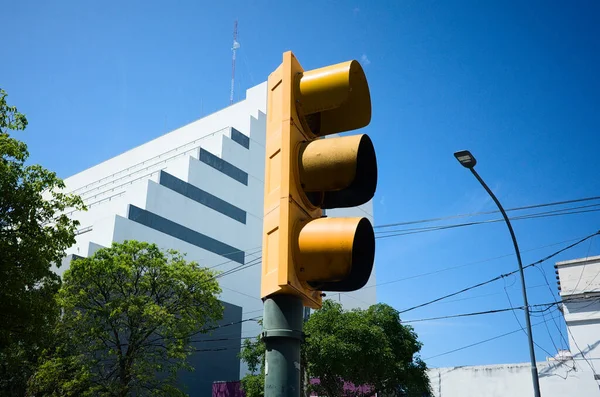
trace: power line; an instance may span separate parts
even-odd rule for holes
[[[253,295],[247,294],[243,292],[220,285],[220,288],[228,290],[236,293],[253,299],[258,300],[262,302],[262,299],[257,296]],[[262,312],[262,309],[261,310]]]
[[[455,349],[429,357],[424,359],[425,361],[459,351],[481,344],[491,341],[516,333],[521,332],[522,328],[518,328],[518,329],[490,338],[477,342]],[[581,298],[575,298],[571,299],[564,299],[559,301],[543,304],[530,305],[533,307],[540,306],[556,307],[556,305],[573,301],[579,300]],[[575,340],[573,339],[584,360],[588,361],[581,350],[577,345]],[[598,303],[599,299],[597,298],[592,298],[593,301],[590,304]],[[540,325],[545,322],[542,321],[531,325],[535,326]],[[567,325],[567,329],[571,335],[572,338],[573,336],[568,326]],[[593,372],[594,370],[593,366],[588,362]],[[558,319],[554,316],[550,317],[554,320]],[[524,307],[514,308],[515,309],[521,309]],[[507,311],[511,309],[505,309],[502,311]],[[546,351],[551,357],[553,355]],[[536,344],[537,347],[542,347]],[[547,309],[547,308],[541,311],[547,310]],[[486,312],[481,312],[486,314]],[[542,350],[546,350],[542,348]]]
[[[442,303],[451,303],[463,301],[468,300],[477,299],[481,298],[486,297],[502,294],[502,292],[493,292],[495,293],[483,294],[462,298],[455,299],[451,300],[447,300],[444,302],[439,302]],[[538,284],[540,285],[536,285],[526,288],[529,290],[536,288],[544,287],[546,285],[544,284]]]
[[[597,374],[594,367],[591,363],[585,356],[583,352],[580,348],[571,331],[568,325],[567,326],[567,330],[571,337],[574,343],[576,348],[579,352],[592,371],[593,375],[594,373],[594,378],[598,384],[597,375]]]
[[[525,306],[519,306],[515,307],[511,305],[511,306],[507,308],[487,310],[486,311],[472,312],[449,315],[434,317],[417,319],[409,320],[401,320],[401,323],[412,323],[446,319],[475,316],[482,315],[499,313],[519,310],[523,310]],[[545,311],[552,307],[562,303],[570,302],[578,299],[574,299],[568,299],[546,303],[530,305],[530,308],[535,307],[545,306],[547,308],[536,311],[531,312],[540,312]],[[594,300],[596,302],[600,301],[600,298]]]
[[[417,309],[437,302],[446,299],[450,297],[455,296],[468,291],[485,285],[503,278],[512,274],[517,273],[514,270],[513,272],[502,274],[491,279],[468,287],[464,288],[460,290],[437,298],[414,306],[403,310],[398,313],[403,313]]]
[[[517,316],[515,311],[513,310],[512,309],[512,313],[516,321],[523,332],[527,337],[528,335],[527,331],[524,328]],[[549,352],[543,347],[533,340],[533,336],[532,335],[532,340],[533,344],[542,350],[550,356],[553,354]],[[548,334],[550,337],[551,342],[557,352],[558,352],[558,349],[556,345],[553,340],[546,322],[544,321],[545,326],[548,331]],[[505,285],[504,287],[504,291],[506,295],[508,301],[511,308],[513,308],[513,305]],[[548,307],[552,307],[554,306],[550,306]],[[542,314],[543,316],[543,312],[542,310]]]
[[[573,213],[590,212],[595,212],[600,210],[598,209],[589,210],[589,208],[600,206],[600,204],[591,204],[591,205],[572,207],[555,210],[538,212],[512,217],[509,219],[514,220],[537,218],[549,216],[565,215]],[[499,222],[505,221],[502,217],[495,219],[454,224],[447,225],[425,226],[413,228],[407,228],[384,231],[375,231],[379,234],[398,232],[429,231],[448,228],[452,228],[466,226]],[[577,210],[583,210],[588,209],[587,211],[574,211]]]
[[[242,252],[245,254],[252,255],[250,256],[254,255],[262,250],[263,249],[259,246],[260,247],[256,247],[245,250],[237,250],[221,255],[224,256],[229,256],[238,253]],[[229,260],[224,262],[208,267],[209,269],[213,269],[229,263],[234,262],[234,260]],[[249,252],[252,251],[254,252]]]
[[[590,244],[589,244],[587,253],[585,259],[586,257],[586,262],[584,262],[580,275],[576,284],[574,288],[573,287],[573,291],[576,291],[579,284],[580,283],[584,273],[586,265],[587,265],[587,259],[589,256],[593,242],[593,239],[590,239]]]
[[[424,233],[428,232],[444,230],[477,225],[501,222],[505,219],[498,218],[496,219],[455,224],[434,226],[429,226],[417,228],[382,231],[377,232],[376,239]],[[594,212],[599,212],[600,209],[592,209],[576,211],[569,211],[572,209],[567,209],[563,210],[559,210],[540,213],[537,213],[510,218],[511,221],[520,220],[542,218],[567,215]],[[600,204],[597,204],[593,206],[600,206]]]
[[[384,228],[394,226],[398,226],[430,222],[449,219],[450,219],[497,213],[500,211],[488,211],[486,212],[482,212],[442,217],[395,223],[374,226],[375,229],[380,228]],[[550,206],[587,201],[600,199],[600,196],[596,197],[590,197],[565,201],[533,205],[508,209],[507,211],[512,211]],[[242,250],[235,250],[221,255],[227,257],[241,252],[251,256],[256,254],[262,251],[262,246],[258,246]],[[235,261],[233,260],[228,260],[221,263],[208,267],[209,269],[213,269]],[[555,211],[566,211],[571,209],[589,207],[591,206],[586,206],[582,207],[575,207]],[[496,222],[501,220],[491,220],[489,221],[480,222],[483,223]],[[594,204],[593,206],[600,206],[600,204]],[[440,226],[440,227],[453,226],[453,225]],[[414,229],[416,232],[422,229]],[[387,233],[385,231],[375,233]],[[409,231],[413,229],[404,229]],[[388,233],[394,231],[386,231]]]
[[[262,256],[257,258],[253,259],[246,263],[241,264],[233,268],[226,271],[215,276],[215,279],[221,278],[238,272],[257,265],[261,263]]]
[[[511,310],[523,309],[521,308],[508,308],[506,309],[493,310],[481,312],[468,313],[453,315],[430,318],[419,319],[413,320],[401,321],[402,324],[443,319],[462,317],[480,315],[503,312]],[[192,341],[195,342],[230,341],[240,341],[246,339],[256,339],[256,337],[251,337],[220,338],[209,340],[202,340]],[[235,347],[227,346],[223,346],[219,348],[207,349],[197,349],[194,351],[215,351],[215,349],[222,350],[230,349]],[[225,326],[231,325],[234,323],[226,325]]]
[[[440,269],[428,272],[405,277],[397,279],[375,284],[363,287],[365,289],[376,287],[380,287],[386,285],[399,282],[440,273],[464,267],[470,266],[487,262],[508,257],[515,255],[513,251],[512,253],[499,256],[476,261]],[[569,242],[578,240],[580,237],[579,238],[571,239],[542,246],[533,248],[527,250],[523,250],[520,252],[529,252]]]
[[[516,273],[520,271],[518,269],[513,271],[500,275],[486,281],[478,283],[474,285],[464,288],[460,290],[440,297],[414,306],[403,310],[398,313],[404,313],[419,308],[423,307],[448,298],[465,292],[488,284],[496,281]],[[563,252],[576,246],[598,234],[600,234],[600,230],[568,246],[522,268],[525,269],[540,264]]]
[[[510,311],[521,310],[524,308],[522,307],[511,307],[507,308],[491,310],[475,312],[463,313],[459,314],[442,316],[426,318],[410,320],[401,320],[400,322],[403,324],[409,324],[411,323],[422,322],[440,320],[456,318],[467,317],[482,315],[501,313]]]
[[[245,336],[247,337],[231,338],[223,338],[205,339],[191,340],[189,341],[195,343],[204,342],[208,342],[227,341],[239,341],[247,339],[254,339],[257,337],[255,336]]]
[[[503,288],[508,301],[510,307],[511,307],[512,309],[513,305],[507,290],[506,287],[506,281],[504,278],[504,284]],[[517,323],[521,329],[525,334],[527,337],[527,333],[524,328],[520,321],[516,315],[515,311],[513,310],[512,312]]]
[[[378,233],[388,233],[401,232],[399,235],[418,233],[428,231],[443,230],[443,229],[467,226],[486,223],[490,223],[502,221],[502,219],[495,219],[486,221],[463,223],[465,224],[446,225],[430,227],[387,231],[375,232]],[[476,213],[455,215],[451,216],[388,224],[374,226],[374,228],[384,228],[399,225],[405,225],[431,222],[441,220],[481,215],[497,213],[500,211],[488,211]],[[600,196],[556,202],[512,208],[506,211],[513,211],[551,206],[579,202],[594,200],[600,199]],[[600,204],[594,204],[592,205],[568,208],[535,214],[526,215],[519,217],[511,218],[511,220],[525,219],[529,218],[540,217],[539,215],[552,215],[553,212],[568,211],[575,209],[600,206]],[[244,250],[235,250],[222,255],[229,256],[242,252],[250,256],[255,255],[262,251],[262,245]],[[233,260],[228,260],[221,263],[208,267],[209,269],[213,269],[235,261]],[[581,211],[575,212],[560,213],[555,215],[561,215],[575,213],[581,213]],[[392,235],[385,235],[383,236],[377,236],[376,238],[392,237]],[[585,212],[595,212],[599,210],[582,211]]]
[[[544,279],[546,285],[552,297],[554,297],[554,292],[551,287],[549,282],[545,271],[543,267],[535,267],[542,275]],[[561,345],[563,341],[565,346],[568,346],[568,343],[566,339],[556,321],[553,316],[551,317],[555,326],[557,329],[562,339]],[[545,321],[545,316],[544,319]]]
[[[499,309],[476,312],[465,313],[443,316],[399,321],[403,324],[438,320],[474,316],[492,314],[524,309],[522,305],[521,307],[514,307]],[[513,333],[520,332],[521,328],[517,329],[517,330],[504,334],[457,349],[441,354],[442,355],[446,354],[493,340]],[[223,338],[218,338],[210,340],[199,340],[195,342],[230,341],[239,341],[247,339],[255,339],[258,337],[252,336],[247,337]],[[540,304],[530,305],[533,307],[544,306],[553,307],[562,303],[568,302],[570,300],[561,300],[563,301],[558,301]],[[536,346],[545,351],[548,355],[552,356],[552,354],[536,343]],[[221,350],[233,347],[224,346],[220,348],[214,348]],[[213,349],[202,349],[197,351],[216,351]],[[244,320],[244,321],[261,319],[261,317],[257,317],[253,319]],[[533,325],[536,326],[542,324],[542,321]],[[437,356],[427,358],[429,359],[437,357]]]
[[[201,333],[205,333],[211,331],[227,327],[243,323],[250,321],[257,321],[263,318],[261,317],[252,317],[254,318],[250,318],[232,322],[208,328],[205,328],[191,334],[187,337],[191,337]]]
[[[374,228],[384,228],[396,226],[402,226],[423,223],[427,223],[445,220],[491,214],[499,213],[501,211],[496,210],[490,211],[462,214],[451,216],[447,216],[435,218],[401,222],[381,225],[374,226]],[[561,205],[594,200],[600,200],[600,196],[569,200],[539,204],[506,209],[506,212],[516,211],[530,209],[552,206]]]
[[[460,351],[485,343],[513,334],[521,332],[521,328],[505,333],[483,340],[467,345],[454,349],[432,356],[425,358],[424,361],[427,361],[439,357]],[[531,326],[536,326],[541,324],[542,322],[537,323]]]

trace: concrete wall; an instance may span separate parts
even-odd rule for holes
[[[428,371],[433,391],[433,396],[438,397],[532,397],[533,391],[530,364],[508,364],[504,365],[472,366],[466,367],[433,368]],[[585,369],[585,364],[570,360],[565,362],[552,362],[538,363],[541,393],[545,397],[590,397],[600,395],[600,390],[592,372]]]
[[[570,351],[573,356],[580,359],[586,359],[595,370],[600,368],[600,256],[596,256],[565,261],[556,263],[555,267],[558,278],[559,292],[563,302],[562,307],[568,331]]]
[[[557,269],[560,280],[561,295],[567,296],[593,292],[600,292],[600,276],[598,276],[600,272],[600,256],[591,257],[564,261],[556,263],[555,268]]]

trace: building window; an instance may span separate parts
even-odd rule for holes
[[[208,207],[218,212],[244,224],[246,223],[246,212],[243,210],[195,186],[184,181],[162,170],[159,177],[159,184],[168,188],[182,195]]]
[[[128,219],[196,246],[244,265],[245,257],[245,253],[241,250],[198,232],[158,215],[130,204],[128,211]]]
[[[249,149],[250,141],[249,137],[243,134],[234,128],[231,128],[231,139],[247,149]]]
[[[201,148],[200,147],[200,151],[199,160],[212,167],[230,177],[245,185],[248,185],[248,175],[247,173],[228,162]]]

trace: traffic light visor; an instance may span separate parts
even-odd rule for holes
[[[298,248],[296,256],[296,271],[300,280],[305,281],[312,289],[326,291],[352,291],[363,287],[367,282],[370,276],[374,262],[375,244],[374,232],[371,224],[367,218],[321,218],[306,223],[300,231],[298,241]]]
[[[302,189],[309,194],[307,196],[313,205],[318,206],[324,209],[354,207],[366,203],[374,196],[377,183],[377,165],[375,151],[371,140],[366,134],[315,140],[305,143],[300,147],[299,164],[299,170]],[[322,194],[310,194],[322,192]]]
[[[354,60],[305,72],[301,76],[298,86],[298,104],[299,112],[303,114],[310,129],[313,134],[320,136],[362,128],[369,124],[371,119],[371,104],[369,88],[364,71],[358,61]]]

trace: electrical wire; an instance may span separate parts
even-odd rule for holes
[[[386,285],[409,280],[416,278],[427,276],[444,272],[460,268],[474,265],[492,261],[504,258],[513,256],[515,255],[514,250],[513,252],[499,256],[476,261],[440,269],[428,272],[405,277],[380,283],[375,284],[363,287],[362,289],[366,289],[376,287],[380,287]],[[542,246],[533,248],[527,250],[523,250],[520,252],[529,252],[562,244],[580,239],[581,237],[571,239]]]
[[[496,340],[509,335],[521,332],[521,328],[505,333],[483,340],[451,350],[425,358],[424,361],[426,361],[446,355],[454,353],[460,351],[482,344]],[[536,326],[542,324],[542,322],[537,323],[531,325]]]
[[[437,302],[479,287],[483,286],[519,272],[519,269],[506,273],[493,278],[462,289],[460,290],[437,298],[411,307],[398,312],[403,313],[417,309]],[[600,230],[581,239],[580,240],[545,257],[537,261],[523,267],[523,269],[535,266],[548,260],[559,254],[580,244],[598,234],[600,234]]]
[[[469,300],[478,299],[491,296],[502,294],[504,292],[493,292],[495,293],[484,294],[468,297],[455,299],[451,300],[447,300],[443,302],[438,302],[441,304],[452,303]],[[545,287],[545,284],[538,284],[540,285],[536,285],[526,288],[529,290],[542,287]],[[510,286],[506,287],[510,289]]]
[[[516,307],[511,305],[511,306],[507,308],[488,310],[484,311],[463,313],[450,315],[427,318],[416,319],[410,320],[401,320],[400,323],[411,323],[429,321],[447,319],[463,317],[468,317],[482,315],[499,313],[512,311],[523,310],[525,306],[518,306]],[[550,308],[562,303],[570,302],[574,299],[567,299],[565,300],[556,301],[540,304],[530,305],[530,308],[542,306],[546,306],[546,308],[535,311],[532,310],[532,312],[539,312],[546,311]],[[600,298],[595,300],[596,302],[600,301]]]
[[[377,232],[376,239],[380,239],[407,235],[418,234],[428,232],[444,230],[477,225],[501,222],[505,222],[503,218],[489,220],[469,222],[465,223],[436,226],[431,226],[419,228],[393,230]],[[511,221],[541,218],[593,212],[599,212],[600,209],[590,209],[588,210],[575,211],[556,213],[543,213],[526,215],[510,218]],[[391,233],[389,234],[383,234],[385,233]]]
[[[435,222],[437,221],[476,216],[500,213],[499,209],[498,210],[489,211],[456,215],[434,218],[410,221],[393,223],[373,226],[376,228],[385,228],[389,227],[410,225],[414,224]],[[587,201],[600,200],[600,195],[595,197],[589,197],[577,199],[554,202],[518,207],[506,209],[507,212],[538,208],[552,206],[568,204]]]
[[[261,263],[262,256],[257,258],[253,259],[246,263],[241,264],[233,268],[226,271],[215,276],[215,279],[222,278],[226,276],[230,275],[257,265]]]
[[[410,320],[402,320],[401,323],[406,324],[429,321],[483,315],[492,314],[524,309],[522,307],[512,307],[508,308],[498,309],[478,312],[463,313],[459,314]],[[443,355],[449,354],[461,350],[503,337],[514,333],[521,332],[521,328],[520,328],[513,331],[503,334],[456,349],[434,356],[427,358],[427,360]],[[256,339],[257,337],[252,336],[250,337],[220,338],[212,340],[198,340],[198,342],[227,341],[239,341],[247,339]],[[533,307],[543,306],[552,307],[562,303],[568,302],[570,300],[562,300],[553,302],[531,305]],[[223,346],[223,347],[212,349],[201,349],[195,351],[213,351],[217,350],[231,349],[232,347]],[[538,344],[535,343],[537,347],[545,352],[550,356],[554,356]],[[543,321],[533,324],[532,326],[542,325]],[[600,299],[595,299],[595,302],[599,301]],[[260,317],[258,317],[253,320],[260,319]],[[237,349],[239,347],[233,347],[233,349]]]
[[[528,336],[523,325],[517,316],[513,308],[512,312],[514,316],[517,323],[525,335]],[[506,294],[506,298],[511,309],[512,309],[513,305],[507,290],[506,289],[506,279],[504,279],[504,293]],[[548,331],[548,335],[550,338],[551,343],[552,341],[552,346],[554,346],[554,350],[558,352],[558,348],[554,342],[550,333],[550,328],[549,330],[548,325],[544,319],[544,324]],[[533,340],[533,344],[544,351],[544,352],[550,356],[553,354],[551,353]],[[544,311],[542,311],[542,316],[544,316]],[[521,310],[524,306],[520,308]],[[552,305],[548,307],[553,307]]]
[[[546,312],[542,311],[542,316],[545,328],[546,328],[547,332],[548,335],[552,344],[557,352],[560,350],[557,346],[555,342],[549,327],[548,324],[545,313]],[[562,342],[559,337],[559,344],[563,343]]]
[[[386,233],[403,232],[424,231],[428,231],[440,229],[468,226],[481,224],[501,222],[505,221],[503,217],[493,219],[445,225],[425,226],[413,228],[408,228],[389,230],[376,231],[375,233],[380,235]],[[512,220],[516,220],[545,217],[548,216],[562,215],[574,213],[589,212],[595,212],[599,210],[598,208],[591,210],[588,208],[595,207],[600,207],[600,204],[591,204],[591,205],[572,207],[562,209],[532,213],[509,218]],[[584,209],[589,209],[585,211],[574,211],[577,210],[582,210]]]
[[[496,210],[483,212],[435,218],[381,225],[374,226],[374,228],[383,228],[400,225],[405,225],[430,222],[434,221],[464,217],[480,215],[491,214],[500,212]],[[405,229],[401,231],[401,235],[419,232],[432,231],[465,226],[502,221],[504,219],[495,219],[486,221],[463,223],[465,224],[449,225],[412,229]],[[587,201],[600,199],[600,196],[596,197],[590,197],[556,202],[539,204],[508,209],[507,211],[513,211],[551,206]],[[600,204],[592,204],[592,205],[562,209],[534,214],[525,215],[521,217],[511,218],[516,220],[549,215],[556,212],[560,212],[569,211],[574,209],[600,206]],[[258,246],[245,250],[236,250],[222,255],[227,256],[242,252],[250,256],[255,255],[262,251],[262,247]],[[218,277],[223,277],[231,273],[235,273],[246,265],[241,265],[236,268],[224,272]],[[213,269],[229,263],[234,262],[234,260],[229,260],[209,267],[209,269]],[[392,237],[392,235],[378,236],[376,238]],[[397,232],[392,230],[392,231],[375,232],[378,233],[384,233]],[[559,215],[581,212],[568,212],[566,213],[554,214]],[[481,263],[482,262],[476,262],[472,264]],[[600,211],[600,209],[591,211]],[[460,266],[467,266],[468,264]],[[259,259],[257,258],[251,261]]]
[[[504,283],[504,284],[503,288],[508,301],[510,307],[511,307],[512,309],[513,305],[507,290],[506,287],[506,279],[503,279]],[[517,323],[521,329],[525,334],[527,337],[527,333],[524,328],[520,321],[516,315],[515,311],[513,310],[512,312]]]
[[[574,343],[576,348],[579,352],[592,371],[593,375],[594,373],[594,379],[597,381],[595,382],[600,384],[598,381],[598,376],[593,365],[585,356],[585,355],[579,346],[572,333],[569,327],[567,325],[567,330],[571,337]]]
[[[585,259],[586,259],[586,263],[585,261],[582,268],[577,282],[574,288],[573,287],[573,291],[576,291],[578,287],[579,283],[580,283],[584,273],[586,265],[587,265],[587,259],[589,256],[593,242],[594,239],[590,239],[590,244],[589,244],[587,253]]]
[[[249,255],[254,255],[259,252],[263,250],[261,246],[257,247],[251,248],[247,250],[237,250],[221,255],[223,256],[227,256],[242,252]],[[229,260],[224,262],[208,267],[209,269],[213,269],[229,263],[234,262],[234,260]],[[253,251],[252,253],[249,251]]]
[[[403,222],[379,225],[374,226],[374,229],[377,229],[423,223],[428,223],[436,221],[475,216],[499,213],[499,210],[465,214],[425,219]],[[506,212],[545,207],[595,200],[600,200],[600,196],[569,200],[511,208],[506,210]],[[249,255],[254,255],[262,250],[262,246],[258,246],[244,250],[236,250],[222,255],[224,256],[228,256],[242,252]],[[589,206],[574,207],[536,214],[524,215],[529,216],[543,214],[549,214],[558,211],[567,211],[575,209],[600,206],[600,204],[587,205]],[[209,267],[210,269],[222,266],[232,262],[235,260],[229,260]],[[496,220],[491,220],[473,223],[473,224],[496,222],[504,220],[502,219],[498,219]],[[442,228],[446,228],[450,226],[455,227],[459,225],[446,225],[444,226],[428,227],[435,229],[442,227]],[[403,229],[409,231],[419,231],[422,229]],[[385,233],[385,231],[380,232],[376,231],[376,233]],[[394,231],[387,231],[388,233]]]
[[[208,328],[205,328],[188,335],[188,337],[191,337],[201,333],[204,333],[223,328],[243,323],[250,321],[258,321],[263,318],[261,317],[252,317],[254,318],[250,318],[232,322]]]
[[[527,337],[528,335],[527,331],[524,328],[517,316],[515,311],[513,309],[512,314],[513,314],[516,321],[520,328]],[[533,340],[533,336],[532,335],[532,340],[535,346],[536,346],[542,350],[547,354],[550,356],[554,355],[551,353],[543,347]],[[553,340],[546,322],[544,321],[545,326],[548,331],[548,334],[552,343],[552,344],[558,353],[558,349],[556,345]],[[505,285],[504,288],[505,293],[510,307],[513,308],[513,305]],[[552,307],[554,306],[550,306],[548,307]],[[543,316],[543,311],[542,314]]]
[[[477,316],[481,315],[501,313],[510,311],[521,310],[524,308],[522,307],[511,307],[509,308],[497,309],[493,310],[481,311],[477,312],[463,313],[459,314],[442,316],[426,318],[410,320],[401,320],[400,322],[403,324],[409,324],[413,323],[431,321],[448,319],[466,317]]]
[[[213,342],[222,341],[236,341],[248,339],[254,339],[257,337],[255,336],[245,336],[247,337],[229,338],[222,338],[206,339],[190,340],[190,342],[195,343]]]
[[[538,266],[534,267],[541,273],[544,279],[546,285],[552,297],[554,297],[554,292],[551,287],[547,277],[547,275],[543,267],[536,267]],[[557,329],[560,335],[561,339],[562,339],[561,344],[561,346],[564,341],[564,347],[568,346],[568,343],[563,333],[558,324],[554,318],[555,317],[551,317],[555,326]],[[544,319],[545,321],[545,316]]]

